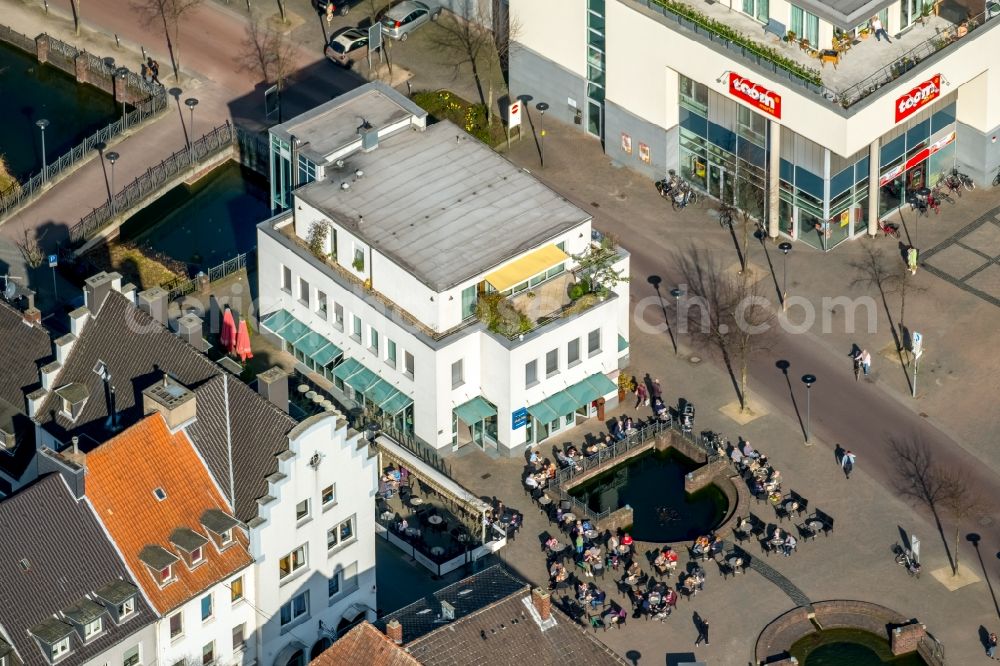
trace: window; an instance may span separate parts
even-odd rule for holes
[[[546,376],[550,377],[558,373],[559,367],[558,365],[559,357],[558,349],[553,349],[546,354],[545,362],[546,368]]]
[[[463,320],[476,316],[477,307],[478,289],[476,284],[462,290],[461,297],[461,316]]]
[[[243,577],[241,576],[231,581],[230,587],[231,597],[231,603],[236,603],[244,599]]]
[[[327,542],[329,550],[354,538],[354,515],[352,517],[331,528],[327,533]]]
[[[117,606],[117,613],[119,620],[123,619],[135,612],[135,597],[127,599],[122,603]]]
[[[316,312],[326,321],[328,314],[328,303],[327,294],[322,291],[317,291],[317,295]]]
[[[312,182],[316,179],[316,165],[300,153],[297,160],[298,162],[298,184],[303,185]]]
[[[340,581],[340,572],[338,571],[333,574],[328,580],[328,597],[331,598],[339,594],[341,588]]]
[[[414,359],[413,355],[409,352],[404,352],[404,370],[406,375],[412,379],[415,373],[414,370]]]
[[[360,319],[357,315],[352,315],[352,336],[357,342],[361,342],[362,332],[362,323]]]
[[[321,502],[324,507],[334,504],[336,501],[336,495],[335,484],[323,489],[321,495]]]
[[[306,560],[305,546],[301,546],[279,560],[279,577],[284,578],[296,571],[305,566]]]
[[[309,597],[308,590],[294,597],[280,608],[280,622],[281,626],[287,625],[308,613]]]
[[[767,121],[764,117],[743,106],[737,106],[738,113],[737,115],[739,134],[743,137],[749,139],[759,146],[766,146]]]
[[[309,500],[307,499],[300,502],[296,505],[296,520],[299,521],[309,516]]]
[[[356,271],[363,272],[365,268],[364,253],[363,249],[359,248],[355,248],[354,253],[354,258],[352,264]]]
[[[791,4],[791,25],[790,30],[795,33],[797,39],[806,39],[813,48],[816,48],[818,44],[818,29],[819,25],[817,16],[808,12],[797,6]]]
[[[338,534],[338,526],[335,526],[327,531],[327,540],[328,550],[333,548],[339,543]]]
[[[335,302],[334,307],[334,323],[337,328],[342,331],[344,330],[344,310],[341,304]]]
[[[173,577],[172,572],[172,565],[167,566],[159,571],[159,581],[161,586],[166,584],[172,581]]]
[[[203,646],[202,653],[202,665],[207,666],[212,664],[215,662],[214,655],[214,641],[212,641]]]
[[[213,614],[213,598],[211,594],[202,597],[200,602],[201,614],[201,618],[203,622],[212,618]]]
[[[451,376],[452,388],[454,389],[464,384],[464,377],[463,360],[461,359],[454,362],[451,367]]]
[[[591,357],[601,352],[601,329],[595,329],[588,334],[588,356]]]
[[[192,565],[200,563],[203,559],[203,551],[202,547],[196,547],[190,554],[190,560]]]
[[[357,571],[358,573],[358,568],[357,561],[345,567],[342,573],[343,592],[347,593],[352,592],[358,589],[359,585]]]
[[[220,542],[222,546],[226,546],[232,542],[233,538],[232,531],[231,529],[226,529],[220,536]]]
[[[169,627],[169,635],[172,640],[177,638],[183,635],[183,620],[182,611],[178,611],[174,615],[170,616],[168,621]]]
[[[330,227],[329,234],[331,251],[330,254],[331,258],[335,261],[337,261],[338,253],[338,246],[337,231],[334,227]]]
[[[103,627],[102,622],[102,618],[98,618],[95,620],[84,625],[84,639],[89,640],[100,633],[101,633]]]
[[[567,348],[567,367],[572,366],[580,361],[580,342],[579,337],[570,341]]]
[[[708,100],[708,89],[705,85],[683,76],[680,76],[680,101],[681,105],[703,115],[707,114]]]
[[[124,666],[138,666],[141,662],[140,645],[137,644],[124,653],[122,664]]]
[[[380,343],[379,335],[378,331],[374,328],[370,328],[369,333],[369,341],[370,343],[369,348],[377,357],[379,353]]]
[[[240,649],[244,646],[245,638],[245,623],[233,627],[232,634],[232,649],[234,652]]]
[[[537,360],[533,360],[525,364],[525,387],[527,388],[537,384],[538,380],[537,375]]]
[[[396,343],[392,340],[387,338],[387,354],[386,361],[392,368],[396,368],[397,364],[397,352]]]
[[[310,302],[310,285],[305,279],[299,278],[299,293],[298,298],[300,302],[308,307]]]
[[[54,661],[69,652],[70,644],[70,638],[67,636],[52,645],[51,652],[52,660]]]
[[[286,266],[282,266],[281,269],[282,270],[281,277],[281,289],[286,292],[290,294],[292,289],[292,276],[291,269]]]

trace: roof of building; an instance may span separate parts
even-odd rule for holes
[[[359,140],[358,128],[366,122],[377,130],[413,117],[423,122],[427,115],[426,111],[392,88],[381,82],[375,81],[351,90],[284,123],[271,128],[270,132],[289,144],[293,136],[299,141],[298,152],[318,164],[326,163],[329,156],[348,147]]]
[[[165,371],[175,380],[194,391],[197,401],[197,420],[187,427],[187,432],[212,473],[235,508],[235,516],[245,523],[257,515],[256,499],[267,493],[266,477],[277,471],[276,454],[288,448],[287,434],[296,426],[296,421],[273,405],[134,305],[120,293],[112,292],[82,331],[56,381],[57,387],[75,382],[87,385],[90,396],[77,420],[72,422],[59,412],[58,399],[50,395],[43,404],[37,418],[47,430],[65,443],[71,435],[84,434],[79,446],[85,452],[115,433],[110,429],[109,408],[101,376],[94,371],[98,361],[104,363],[116,388],[117,426],[128,427],[143,418],[142,391],[161,380]]]
[[[347,663],[356,666],[419,666],[419,662],[370,623],[364,620],[341,637],[311,662],[309,666],[342,666]]]
[[[207,509],[231,510],[183,430],[171,434],[162,415],[155,412],[86,455],[86,492],[98,515],[153,605],[161,613],[166,613],[228,578],[252,563],[245,536],[238,531],[232,544],[220,551],[214,545],[203,547],[203,561],[190,568],[184,559],[173,566],[174,581],[160,587],[155,577],[154,566],[147,564],[151,547],[178,556],[177,546],[171,542],[172,538],[184,541],[184,548],[196,546],[189,533],[202,531],[200,518]],[[162,488],[163,500],[153,492]]]
[[[294,196],[312,205],[438,293],[484,273],[590,219],[590,215],[574,205],[529,174],[446,120],[422,130],[405,130],[382,138],[376,150],[349,154],[342,169],[327,169],[328,178],[298,188]],[[358,169],[365,173],[360,179],[353,176]]]
[[[135,614],[121,625],[115,624],[108,613],[104,615],[104,633],[83,646],[77,637],[71,645],[71,663],[84,663],[154,620],[154,616],[104,531],[85,502],[75,500],[60,475],[54,474],[43,477],[0,503],[0,608],[0,623],[5,640],[12,643],[22,661],[29,666],[47,666],[48,662],[35,640],[27,632],[34,630],[62,633],[66,629],[40,625],[65,611],[73,612],[81,605],[92,610],[90,603],[83,604],[84,598],[112,584],[120,600],[135,596]]]
[[[860,24],[865,22],[885,8],[895,4],[895,0],[801,0],[801,7],[840,28],[849,30]]]

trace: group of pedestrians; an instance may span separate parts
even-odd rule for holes
[[[152,82],[158,85],[162,85],[158,78],[159,68],[158,62],[151,57],[147,57],[147,61],[141,65],[141,73],[143,80],[148,83]]]

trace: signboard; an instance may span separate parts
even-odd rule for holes
[[[528,421],[528,412],[527,408],[521,408],[512,412],[512,429],[516,430],[526,425]]]
[[[648,145],[644,143],[640,142],[638,147],[639,157],[642,162],[646,164],[650,164],[650,150]]]
[[[729,72],[729,94],[747,103],[753,107],[775,118],[781,119],[781,96],[733,72]]]
[[[915,357],[919,358],[922,353],[922,336],[919,332],[913,331],[911,333],[911,350]]]
[[[57,267],[58,263],[58,257],[56,254],[48,255],[48,265],[51,269]]]
[[[879,183],[881,187],[894,180],[901,174],[919,164],[955,140],[957,133],[953,131],[932,144],[919,151],[904,163],[895,167],[881,176]]]
[[[941,74],[936,74],[928,80],[920,84],[896,100],[895,109],[895,122],[897,123],[918,111],[941,95]]]
[[[380,22],[376,22],[368,28],[368,41],[369,53],[375,50],[381,49],[382,45],[382,32]]]
[[[633,154],[632,153],[632,140],[630,135],[622,131],[621,136],[621,151],[629,155]]]
[[[513,101],[508,108],[508,129],[512,129],[521,125],[521,115],[522,101]]]

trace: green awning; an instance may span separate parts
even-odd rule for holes
[[[366,391],[376,383],[382,380],[375,373],[363,366],[359,370],[346,379],[345,383],[350,386],[356,391],[364,395]]]
[[[282,309],[269,314],[262,318],[262,323],[270,330],[275,331],[279,330],[295,319],[287,310]]]
[[[540,422],[544,423],[548,423],[559,418],[559,414],[555,413],[551,408],[546,405],[546,401],[541,402],[528,407],[529,414]]]
[[[286,341],[294,345],[299,340],[312,331],[303,323],[294,319],[279,330],[275,331],[277,335]]]
[[[621,352],[628,348],[629,344],[627,340],[620,334],[618,336],[618,351]]]
[[[457,417],[467,425],[472,425],[484,420],[489,417],[497,415],[497,409],[483,398],[477,395],[475,398],[454,408],[454,412]]]
[[[362,364],[353,358],[348,358],[335,368],[333,373],[336,378],[344,382],[345,380],[363,368]]]
[[[387,414],[391,416],[397,414],[413,403],[412,399],[402,393],[397,393],[386,402],[378,406]]]
[[[342,350],[320,334],[312,330],[306,325],[297,319],[286,310],[279,310],[262,317],[261,325],[269,330],[294,346],[297,351],[312,359],[315,363],[321,367],[325,366],[343,354]]]
[[[581,404],[567,389],[556,393],[543,401],[549,409],[550,409],[556,414],[560,416],[573,413]]]
[[[338,347],[332,343],[328,343],[327,345],[316,352],[311,358],[319,367],[325,367],[343,355],[343,351]]]
[[[310,331],[300,338],[294,343],[297,350],[311,358],[320,350],[328,345],[329,341],[320,334],[310,330]]]
[[[591,394],[587,401],[588,402],[595,400],[600,397],[606,396],[617,391],[617,384],[601,373],[595,373],[584,380],[581,384],[585,382],[591,387]]]
[[[573,412],[599,398],[617,391],[617,385],[601,373],[596,373],[536,404],[528,407],[529,414],[543,423],[548,423]]]
[[[379,405],[388,400],[397,390],[390,384],[384,380],[380,379],[364,391],[365,398],[375,404]]]

